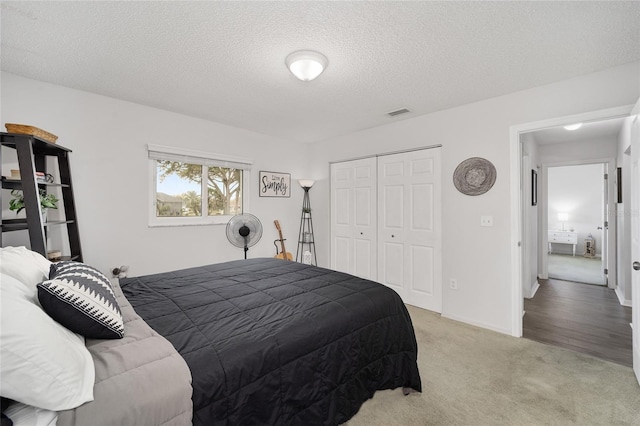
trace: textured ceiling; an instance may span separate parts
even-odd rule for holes
[[[223,123],[294,141],[310,142],[384,124],[640,60],[640,2],[165,2],[105,2],[87,1],[65,2],[1,2],[1,61],[2,71]],[[329,68],[316,80],[306,84],[295,79],[284,66],[286,55],[298,49],[317,49],[329,58]],[[390,119],[386,113],[406,106],[413,112]]]

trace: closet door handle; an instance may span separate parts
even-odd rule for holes
[[[640,269],[640,263],[639,261],[635,261],[634,263],[633,261],[633,269],[637,271],[639,271]]]

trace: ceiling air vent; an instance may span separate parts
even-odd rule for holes
[[[401,108],[403,109],[400,109],[393,111],[387,113],[388,116],[393,117],[407,113],[411,112],[410,111],[410,110],[406,108]]]

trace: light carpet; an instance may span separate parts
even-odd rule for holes
[[[500,425],[640,425],[640,389],[632,369],[568,350],[487,330],[444,318],[432,312],[408,306],[416,332],[419,348],[418,360],[423,389],[422,393],[403,395],[401,389],[378,391],[347,424],[348,426],[395,425],[466,425],[473,426]]]
[[[549,278],[559,279],[569,281],[591,284],[602,285],[606,284],[604,278],[602,267],[602,262],[601,258],[588,258],[578,255],[575,256],[563,254],[548,254],[548,274]]]

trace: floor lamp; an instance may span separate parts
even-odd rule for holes
[[[300,227],[296,257],[296,261],[307,264],[317,265],[317,259],[315,247],[314,235],[311,211],[309,193],[309,191],[315,182],[314,180],[302,179],[298,181],[304,192]]]

